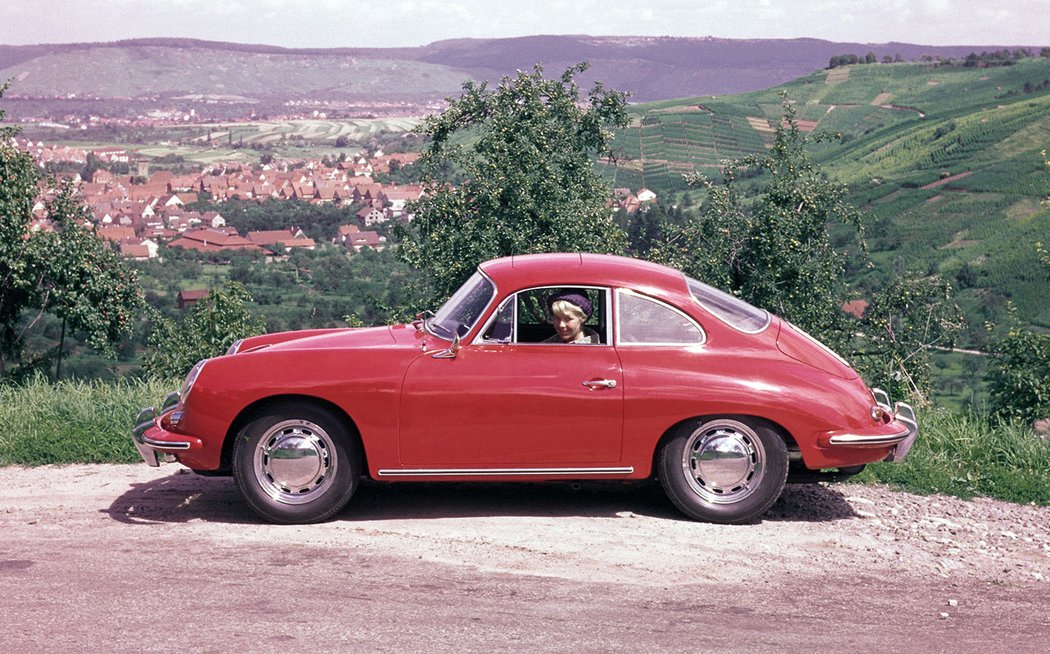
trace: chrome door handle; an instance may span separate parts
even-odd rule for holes
[[[600,387],[611,388],[615,388],[617,384],[616,380],[603,379],[601,380],[593,380],[583,381],[582,385],[592,390],[594,390]]]

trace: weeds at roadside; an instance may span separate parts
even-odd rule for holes
[[[152,404],[177,385],[169,381],[148,381],[132,379],[110,382],[68,380],[54,384],[40,376],[21,385],[0,386],[0,465],[32,465],[83,463],[126,463],[140,460],[129,436],[133,421],[141,408]]]
[[[967,498],[985,496],[1017,503],[1050,505],[1050,441],[1038,437],[1030,427],[1018,423],[1000,422],[975,413],[950,413],[942,409],[929,411],[920,418],[920,435],[908,457],[900,463],[883,463],[871,465],[854,480],[861,482],[883,482],[911,492],[926,494],[938,493]]]

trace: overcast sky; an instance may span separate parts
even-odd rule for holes
[[[1046,0],[632,0],[295,0],[0,0],[0,45],[104,41],[148,37],[180,37],[292,47],[369,47],[414,46],[451,38],[477,38],[551,34],[674,36],[736,38],[784,38],[805,37],[865,43],[904,42],[928,45],[1015,45],[1050,46],[1050,9]]]

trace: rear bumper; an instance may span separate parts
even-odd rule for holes
[[[886,461],[900,461],[908,454],[918,435],[918,423],[914,409],[909,404],[902,402],[897,402],[893,408],[894,419],[905,426],[908,430],[908,434],[894,449],[886,459]],[[889,396],[880,389],[873,389],[877,402],[885,409],[889,409]]]
[[[201,448],[202,443],[199,439],[171,432],[164,428],[163,423],[165,416],[178,404],[179,395],[176,391],[166,396],[159,410],[149,407],[142,409],[137,416],[131,435],[132,441],[143,460],[152,467],[158,467],[161,461],[175,461],[175,454]]]
[[[829,447],[875,448],[892,447],[883,461],[900,461],[908,454],[918,435],[918,424],[914,409],[908,403],[898,402],[891,407],[888,394],[880,389],[871,389],[878,405],[891,418],[889,422],[871,430],[831,433],[826,440]]]

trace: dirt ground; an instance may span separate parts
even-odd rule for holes
[[[685,521],[653,485],[585,484],[363,484],[346,510],[327,524],[279,527],[259,522],[241,502],[230,479],[195,476],[177,466],[107,465],[0,469],[0,522],[5,546],[0,556],[0,652],[401,651],[426,647],[429,651],[566,651],[879,652],[1046,652],[1050,635],[1050,508],[910,495],[883,487],[846,484],[790,486],[763,521],[739,527]]]

